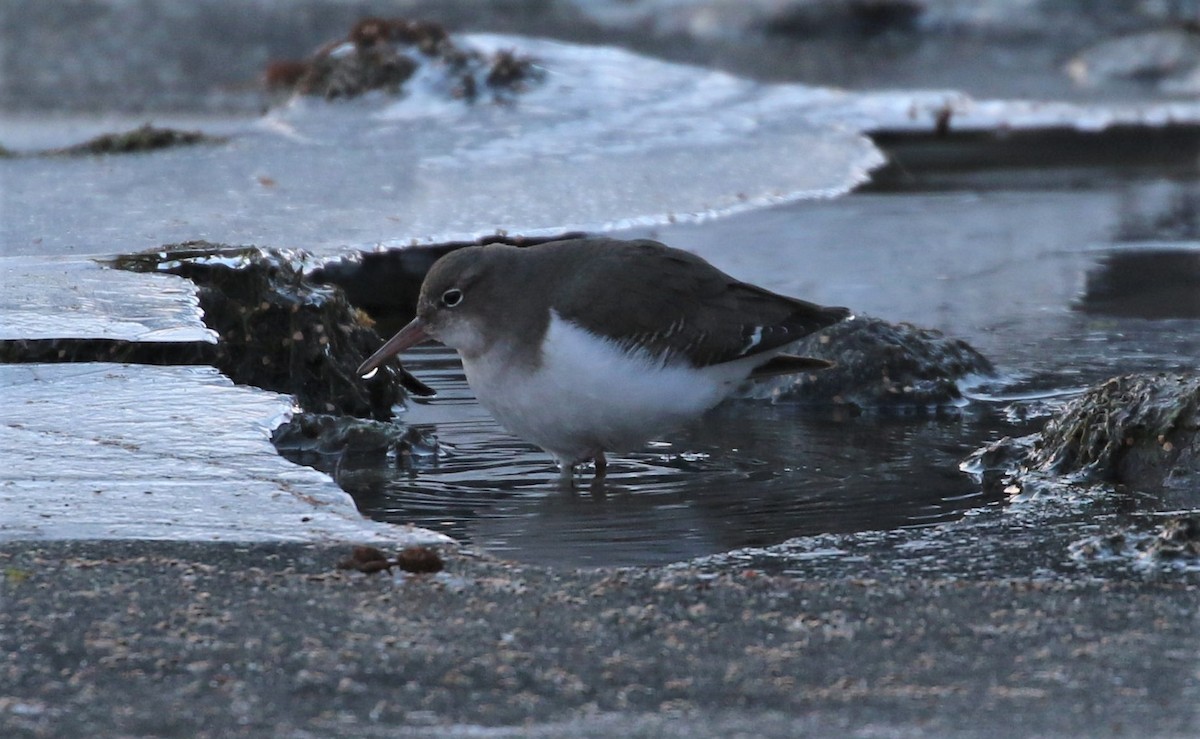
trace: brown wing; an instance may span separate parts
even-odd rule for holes
[[[607,336],[628,346],[642,348],[654,354],[685,357],[694,366],[709,366],[776,349],[845,318],[849,313],[845,308],[830,308],[783,296],[732,278],[695,255],[648,240],[630,242],[592,238],[580,247],[587,252],[586,258],[564,260],[561,270],[573,269],[555,282],[562,286],[554,301],[564,317],[595,333]]]

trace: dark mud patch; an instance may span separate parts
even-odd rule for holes
[[[236,382],[294,395],[305,410],[379,419],[391,418],[393,406],[404,401],[406,390],[425,394],[431,391],[397,365],[385,367],[368,380],[355,373],[358,364],[382,343],[370,320],[348,302],[338,289],[309,282],[298,265],[299,255],[256,247],[237,247],[194,241],[116,258],[111,266],[138,272],[166,272],[194,281],[206,324],[220,335],[214,365]]]
[[[1195,247],[1200,238],[1200,188],[1189,186],[1175,189],[1158,208],[1142,213],[1131,202],[1121,202],[1121,217],[1114,234],[1114,246],[1101,254],[1086,276],[1084,292],[1072,306],[1076,310],[1089,314],[1154,320],[1200,318],[1200,250]]]
[[[1053,490],[1056,481],[1080,484],[1113,483],[1156,496],[1164,504],[1193,508],[1200,505],[1200,377],[1173,374],[1139,374],[1116,377],[1088,389],[1082,396],[1072,401],[1037,434],[1016,439],[1006,437],[976,452],[964,465],[983,474],[985,483],[1003,485],[1012,495],[1028,495]]]
[[[872,317],[857,316],[806,337],[794,351],[798,354],[834,362],[834,367],[799,376],[793,384],[778,391],[779,397],[822,405],[839,405],[858,411],[934,412],[965,403],[959,384],[968,377],[993,375],[995,369],[989,360],[962,340],[947,338],[939,332],[902,323],[894,324]]]
[[[494,101],[505,101],[541,79],[541,72],[532,59],[506,49],[490,55],[457,46],[443,26],[433,22],[400,18],[369,17],[359,21],[345,37],[326,43],[309,59],[272,62],[264,72],[264,81],[269,91],[322,97],[326,99],[351,98],[376,90],[395,95],[406,93],[405,86],[425,67],[431,68],[424,81],[441,95],[472,102],[485,96]]]

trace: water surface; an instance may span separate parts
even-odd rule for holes
[[[473,399],[454,354],[432,344],[406,355],[406,365],[440,392],[438,398],[412,403],[401,419],[435,433],[446,447],[442,458],[418,460],[413,468],[336,466],[329,469],[365,512],[379,520],[416,523],[513,559],[566,566],[662,563],[812,534],[935,525],[1000,502],[957,466],[969,452],[1003,435],[1021,435],[1036,429],[1051,409],[1088,384],[1127,371],[1190,371],[1200,353],[1200,325],[1189,297],[1200,293],[1198,274],[1185,268],[1200,257],[1200,240],[1184,225],[1196,180],[1143,177],[1112,179],[1094,172],[1085,187],[1032,172],[993,188],[856,194],[834,201],[804,202],[713,222],[626,231],[627,236],[651,236],[696,251],[735,275],[785,293],[945,331],[976,346],[996,363],[1001,375],[968,389],[968,404],[935,412],[843,414],[780,401],[733,400],[637,453],[614,457],[603,491],[590,490],[585,475],[574,492],[560,490],[549,455],[505,433]],[[1113,308],[1113,293],[1135,301],[1137,310]],[[1137,279],[1132,273],[1143,271],[1160,279]]]
[[[414,524],[445,533],[502,556],[564,567],[664,563],[734,548],[774,544],[797,535],[926,525],[951,519],[988,502],[956,465],[990,425],[971,411],[942,418],[855,417],[786,402],[736,400],[725,403],[701,419],[629,455],[611,455],[608,478],[601,486],[593,483],[588,469],[578,474],[575,490],[563,490],[550,455],[506,433],[475,401],[452,352],[433,346],[413,353],[405,364],[438,390],[439,397],[412,403],[401,420],[436,434],[444,445],[440,458],[417,458],[405,469],[377,464],[359,468],[347,462],[328,467],[339,484],[355,496],[361,510],[379,520]]]

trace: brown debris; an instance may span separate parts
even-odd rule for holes
[[[381,550],[370,546],[355,546],[350,557],[337,563],[337,569],[350,569],[369,574],[391,568],[392,564]]]
[[[495,55],[491,68],[485,80],[490,87],[510,87],[518,83],[528,76],[529,61],[516,55],[514,50],[502,50]]]
[[[337,563],[337,569],[353,570],[369,574],[391,569],[394,566],[406,572],[417,574],[431,574],[444,570],[444,563],[439,553],[431,547],[419,546],[410,546],[402,550],[394,560],[389,559],[380,549],[370,546],[354,546],[350,557]]]
[[[444,564],[438,552],[434,548],[419,546],[408,547],[401,551],[396,560],[396,565],[406,572],[422,574],[436,573],[444,569]]]
[[[381,90],[394,95],[403,94],[405,84],[422,65],[434,65],[443,78],[438,86],[448,96],[473,101],[482,93],[490,92],[494,100],[503,100],[508,95],[522,91],[539,77],[531,59],[507,49],[491,56],[456,46],[445,28],[434,22],[401,18],[366,17],[357,22],[345,37],[327,43],[307,60],[279,60],[271,62],[264,71],[263,80],[268,90],[335,99],[356,97],[372,90]]]

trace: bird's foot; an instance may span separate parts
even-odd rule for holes
[[[577,462],[558,461],[560,472],[558,480],[559,486],[566,490],[576,490],[576,478],[575,474]],[[593,457],[594,473],[590,486],[590,490],[603,489],[607,472],[607,460],[602,452]]]

